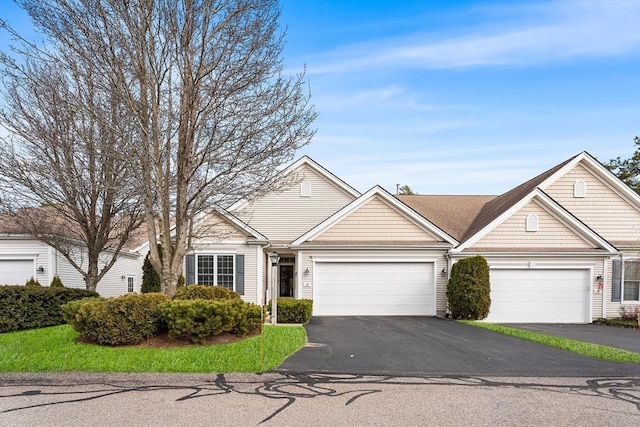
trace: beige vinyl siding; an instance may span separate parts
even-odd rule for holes
[[[353,212],[312,240],[321,242],[340,241],[396,241],[419,242],[438,242],[436,238],[409,220],[378,197],[373,197],[370,201]]]
[[[640,242],[640,212],[604,183],[595,175],[578,163],[575,167],[545,189],[546,193],[604,238],[611,242]],[[586,196],[582,198],[574,198],[574,185],[576,181],[584,181],[586,185]]]
[[[374,263],[376,259],[387,259],[391,258],[396,259],[410,258],[414,260],[422,258],[428,263],[435,258],[434,269],[436,276],[436,315],[443,316],[447,307],[446,290],[448,280],[446,275],[441,274],[442,269],[448,270],[447,261],[444,255],[445,251],[431,251],[409,250],[398,251],[378,250],[312,250],[308,249],[303,252],[300,262],[302,272],[308,267],[310,274],[302,276],[302,293],[301,298],[309,299],[313,298],[314,269],[313,260],[314,257],[328,257],[347,260],[351,258],[366,259],[372,260]],[[303,282],[307,282],[312,285],[306,288]]]
[[[135,286],[134,291],[140,293],[142,282],[142,265],[144,261],[144,256],[137,257],[133,257],[129,255],[121,255],[114,265],[107,273],[99,283],[97,289],[98,293],[102,296],[108,297],[121,295],[127,293],[127,276],[131,276],[135,277]]]
[[[594,247],[578,236],[570,229],[533,200],[477,242],[470,250],[486,248],[506,248],[549,249],[588,249]],[[538,231],[532,232],[526,231],[526,222],[529,214],[534,214],[538,216]]]
[[[271,193],[257,200],[238,212],[238,216],[252,227],[273,241],[292,241],[303,234],[355,199],[314,170],[305,165],[296,173],[297,181],[290,188],[281,192]],[[300,187],[302,181],[308,181],[310,185],[310,197],[301,196]]]
[[[217,214],[209,214],[204,222],[198,225],[194,231],[193,238],[194,241],[216,243],[231,240],[242,240],[248,238],[245,232],[239,229],[233,224],[229,222]]]

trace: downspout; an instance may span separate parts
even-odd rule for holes
[[[602,294],[602,318],[606,318],[606,290],[608,281],[607,278],[607,265],[608,259],[603,259],[603,275],[602,273],[603,281],[603,286],[601,296]]]
[[[450,274],[452,263],[450,251],[450,249],[445,253],[445,257],[447,261],[447,270],[446,275],[447,285],[448,287],[448,280],[450,276]],[[450,318],[451,316],[451,310],[450,312],[448,297],[446,300],[445,318]],[[445,296],[446,294],[446,286],[445,288]]]

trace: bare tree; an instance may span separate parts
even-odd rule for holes
[[[102,89],[109,83],[102,78],[99,71],[83,62],[61,57],[57,52],[49,53],[23,39],[4,24],[0,23],[16,40],[15,55],[0,54],[3,87],[0,91],[4,98],[0,114],[0,123],[10,134],[0,139],[0,187],[2,194],[0,209],[18,230],[28,233],[55,248],[83,275],[87,289],[95,291],[98,283],[114,264],[125,244],[144,219],[143,205],[135,196],[137,190],[130,182],[130,174],[136,170],[127,153],[135,132],[118,100]]]
[[[284,40],[279,24],[280,10],[276,0],[132,0],[128,1],[70,0],[18,0],[41,30],[53,41],[60,55],[88,64],[86,70],[101,70],[107,88],[111,88],[124,113],[136,126],[137,146],[129,154],[139,165],[139,186],[144,203],[150,243],[150,260],[161,276],[164,292],[172,296],[181,272],[191,222],[200,213],[216,205],[226,207],[240,199],[250,199],[277,188],[275,178],[281,166],[291,160],[298,148],[309,142],[313,134],[310,127],[316,116],[305,88],[304,74],[284,75],[281,56]]]
[[[413,195],[415,194],[409,185],[403,185],[398,187],[398,194],[403,195]]]

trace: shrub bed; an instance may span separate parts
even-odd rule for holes
[[[76,311],[72,325],[85,337],[98,344],[114,346],[121,345],[137,344],[154,335],[162,328],[162,322],[160,310],[161,306],[170,300],[166,295],[159,293],[147,293],[145,294],[129,294],[114,298],[106,299],[96,299],[84,302],[77,307],[65,307],[65,312],[70,313]]]
[[[262,321],[262,312],[259,306],[234,299],[221,300],[201,299],[182,300],[176,299],[162,306],[161,310],[162,318],[167,328],[169,337],[173,338],[180,337],[188,337],[193,343],[203,343],[206,338],[213,335],[218,335],[224,332],[229,332],[242,336],[254,331],[259,328]]]
[[[228,299],[241,300],[241,296],[236,292],[223,287],[203,285],[190,285],[186,286],[180,287],[176,290],[173,300],[185,300],[204,299],[209,300]]]
[[[284,323],[305,324],[311,319],[312,313],[312,300],[306,299],[298,299],[286,297],[284,298],[278,298],[277,311],[277,321],[280,323]],[[272,307],[271,302],[269,302],[267,308],[270,313]]]
[[[64,324],[65,320],[60,306],[71,301],[89,297],[98,297],[97,293],[88,290],[67,288],[55,288],[35,286],[0,286],[0,332],[4,332],[44,327]]]

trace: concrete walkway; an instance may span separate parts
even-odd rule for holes
[[[636,329],[623,328],[594,324],[509,324],[505,326],[573,339],[581,341],[614,347],[640,353],[640,331]]]

